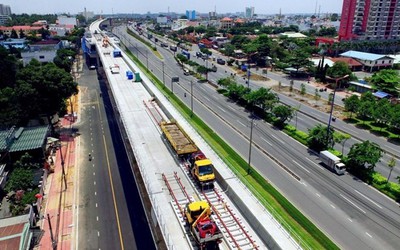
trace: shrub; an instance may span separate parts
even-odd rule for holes
[[[382,185],[386,183],[387,182],[387,178],[383,177],[380,173],[374,172],[372,175],[373,182],[378,185]]]

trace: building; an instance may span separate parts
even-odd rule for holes
[[[195,20],[196,18],[196,11],[194,10],[186,10],[186,16],[188,20]]]
[[[10,6],[6,5],[0,4],[0,15],[5,15],[9,16],[13,13],[11,13],[11,9]]]
[[[11,36],[12,30],[15,30],[18,36],[19,36],[21,31],[26,36],[30,35],[32,32],[36,32],[42,28],[44,27],[36,26],[14,26],[10,27],[0,26],[0,31],[2,31],[5,36],[6,34],[9,38]]]
[[[57,21],[56,21],[58,25],[71,25],[76,26],[78,25],[77,20],[75,17],[71,17],[63,16],[62,15],[57,17]]]
[[[396,39],[400,38],[400,25],[399,21],[400,9],[400,1],[396,0],[382,0],[378,1],[370,0],[344,0],[342,10],[341,21],[339,31],[339,40],[351,40],[355,39],[366,40],[373,40]]]
[[[225,17],[221,19],[220,22],[220,28],[223,29],[228,29],[232,28],[234,23],[233,19],[228,17]]]
[[[214,11],[210,12],[209,13],[209,19],[212,20],[216,20],[217,18],[217,13]]]
[[[7,15],[0,15],[0,25],[5,25],[8,20],[11,20],[11,17]]]
[[[252,7],[246,7],[245,10],[245,17],[250,19],[254,17],[254,9],[256,8]]]
[[[0,249],[11,249],[26,250],[31,249],[31,243],[33,235],[31,228],[31,223],[32,217],[31,213],[26,215],[24,215],[8,218],[0,219]]]
[[[19,49],[23,49],[26,48],[27,44],[27,42],[25,38],[21,39],[14,39],[10,38],[4,41],[0,41],[0,45],[8,49],[12,47]]]
[[[368,70],[371,72],[375,70],[379,70],[383,68],[390,68],[392,67],[394,62],[394,58],[384,55],[354,51],[347,51],[347,52],[340,54],[340,56],[345,57],[356,59],[358,61],[363,65],[363,70]]]
[[[49,62],[53,62],[54,58],[56,57],[57,51],[58,49],[62,48],[62,42],[59,40],[43,40],[33,44],[29,45],[29,50],[21,52],[21,56],[23,60],[24,65],[28,64],[31,60],[35,58],[37,60],[42,63]]]

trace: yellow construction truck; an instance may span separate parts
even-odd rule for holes
[[[185,210],[185,214],[186,220],[190,228],[191,233],[197,243],[200,247],[200,249],[218,249],[218,244],[223,240],[221,240],[223,236],[216,223],[211,217],[211,209],[209,203],[206,201],[195,201],[187,204]]]
[[[198,148],[195,144],[190,138],[176,122],[162,122],[160,125],[164,135],[175,152],[180,160],[185,164],[189,166],[191,175],[194,179],[200,185],[202,189],[206,186],[212,188],[215,180],[214,167],[212,163]]]

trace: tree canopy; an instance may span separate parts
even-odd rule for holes
[[[315,150],[319,152],[328,149],[329,147],[333,147],[334,143],[333,137],[334,131],[331,126],[329,133],[328,135],[328,131],[327,127],[320,124],[318,124],[313,128],[309,129],[309,134],[307,139],[307,143],[310,148]]]
[[[355,144],[351,147],[350,151],[347,156],[347,168],[357,173],[362,175],[369,174],[373,171],[376,164],[379,161],[383,154],[383,151],[378,144],[368,141],[363,141],[365,142]]]
[[[397,70],[387,69],[383,69],[373,74],[371,78],[370,77],[370,81],[376,89],[389,93],[398,97],[399,89],[400,76]]]

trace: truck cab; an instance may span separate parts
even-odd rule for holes
[[[204,211],[205,209],[206,211],[206,213],[209,217],[211,214],[211,210],[209,205],[207,201],[197,201],[189,203],[188,203],[185,210],[185,215],[188,223],[191,225],[195,222]]]
[[[212,160],[207,159],[203,153],[202,152],[198,152],[193,154],[190,160],[191,168],[191,174],[194,179],[202,186],[206,185],[211,184],[215,181],[214,167],[211,161]]]

